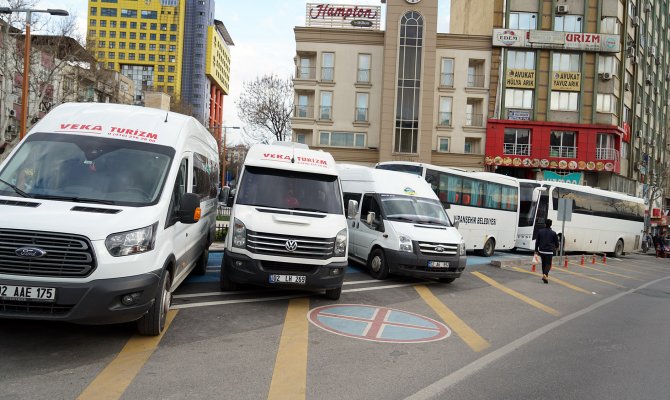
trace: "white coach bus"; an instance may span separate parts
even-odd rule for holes
[[[616,257],[620,257],[625,253],[639,249],[644,228],[644,199],[580,185],[558,182],[521,180],[521,209],[519,223],[519,233],[516,245],[520,249],[534,250],[536,231],[543,227],[547,218],[554,222],[553,229],[560,234],[562,222],[558,221],[558,198],[572,199],[572,214],[571,221],[565,223],[565,244],[564,251],[569,252],[610,253]]]
[[[413,162],[385,162],[377,164],[376,168],[406,172],[421,176],[430,184],[445,208],[453,223],[458,224],[458,229],[464,238],[467,250],[474,250],[485,256],[490,256],[494,254],[495,249],[513,249],[516,243],[519,205],[519,183],[517,179],[498,174],[482,172],[467,172],[463,170]]]

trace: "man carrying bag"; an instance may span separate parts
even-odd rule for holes
[[[548,276],[552,263],[552,259],[556,250],[559,246],[558,236],[551,228],[552,224],[552,220],[546,218],[545,227],[538,231],[535,249],[536,256],[538,252],[542,262],[542,270],[543,274],[542,281],[546,284],[548,284]]]

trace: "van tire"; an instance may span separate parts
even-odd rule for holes
[[[452,278],[454,277],[450,278],[438,278],[438,281],[441,283],[445,284],[449,284],[455,281],[456,278]]]
[[[484,246],[480,251],[480,255],[486,257],[492,257],[495,252],[495,241],[493,238],[489,238],[484,245]]]
[[[339,300],[342,290],[342,286],[339,287],[334,289],[327,289],[325,292],[325,296],[327,299],[334,300]]]
[[[380,280],[386,279],[389,273],[388,265],[386,262],[384,252],[380,249],[376,247],[371,254],[368,262],[368,266],[370,275],[374,278]]]
[[[155,336],[159,335],[163,332],[168,312],[171,304],[172,294],[169,290],[171,283],[171,275],[170,270],[166,268],[163,273],[159,282],[159,286],[153,302],[147,313],[142,316],[137,322],[137,328],[139,333],[146,336]]]
[[[195,275],[199,275],[201,276],[206,274],[207,265],[208,261],[209,253],[209,249],[206,245],[205,248],[198,259],[194,268],[192,272]]]

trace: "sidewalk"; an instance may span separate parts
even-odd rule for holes
[[[225,243],[222,241],[215,241],[210,245],[209,250],[211,252],[223,252],[225,248]]]

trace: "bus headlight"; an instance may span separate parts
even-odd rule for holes
[[[466,247],[464,239],[461,239],[461,241],[459,245],[459,255],[462,256],[466,255]]]
[[[153,250],[155,243],[156,229],[159,222],[153,223],[153,225],[130,231],[115,233],[108,236],[105,241],[105,245],[110,254],[115,257],[137,254]]]
[[[233,247],[244,248],[246,247],[246,228],[244,224],[239,220],[235,217],[233,227],[233,234],[232,245]]]
[[[337,256],[341,256],[345,255],[346,251],[347,241],[347,230],[346,228],[338,232],[338,233],[335,240],[334,251],[334,255]]]
[[[404,252],[408,252],[412,253],[413,251],[413,247],[412,243],[411,238],[405,235],[399,235],[399,250]]]

